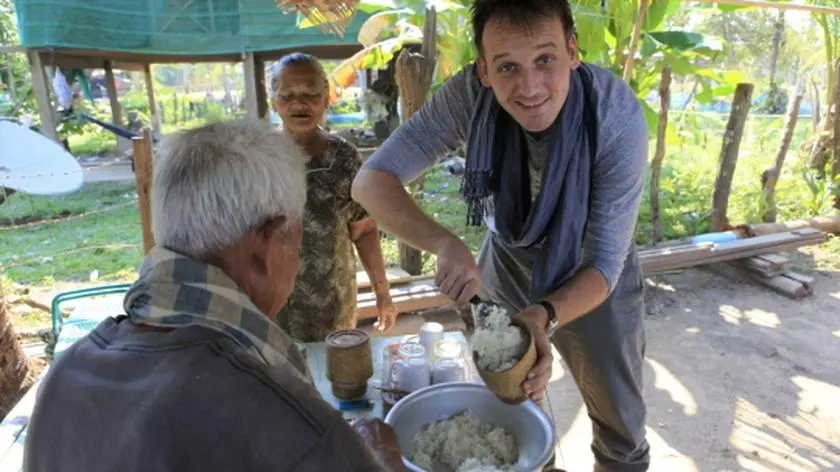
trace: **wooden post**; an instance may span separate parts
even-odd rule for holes
[[[645,18],[649,0],[640,0],[639,4],[639,8],[626,59],[623,72],[623,80],[629,84],[632,79],[632,72],[639,41]]]
[[[423,45],[419,54],[404,49],[397,58],[396,67],[396,77],[400,92],[400,99],[402,104],[403,120],[407,120],[423,106],[428,96],[431,85],[436,59],[436,13],[433,7],[426,10]],[[420,251],[400,241],[398,244],[401,268],[412,275],[419,275],[422,271],[422,255]],[[415,199],[419,201],[422,197],[424,179],[421,175],[417,180],[411,183],[410,190]]]
[[[662,234],[660,214],[659,187],[662,163],[664,159],[670,102],[671,69],[669,65],[665,65],[662,70],[659,90],[660,104],[660,109],[655,152],[651,165],[650,202],[651,204],[653,239],[654,244],[662,240]]]
[[[153,159],[152,136],[151,130],[147,127],[142,130],[142,136],[136,137],[132,139],[134,164],[139,207],[141,216],[142,235],[143,239],[144,253],[148,252],[154,245],[154,241],[151,224],[150,191],[153,173]]]
[[[105,78],[105,83],[110,105],[112,118],[112,123],[117,126],[122,126],[122,113],[120,104],[118,98],[112,60],[107,60],[104,62]],[[117,152],[125,152],[129,147],[127,142],[121,136],[116,136]]]
[[[713,205],[710,223],[710,231],[721,231],[728,227],[727,210],[732,181],[736,167],[740,143],[751,103],[751,97],[753,89],[753,84],[747,83],[739,83],[736,88],[726,129],[724,135],[720,158],[720,165],[713,193]]]
[[[775,197],[776,186],[782,170],[785,158],[790,146],[798,118],[800,106],[804,96],[804,87],[801,82],[796,89],[796,93],[788,108],[782,139],[774,161],[774,165],[763,172],[761,177],[764,202],[762,220],[765,222],[776,222],[777,212]]]
[[[143,72],[147,95],[147,99],[151,114],[152,128],[155,134],[158,135],[161,133],[161,119],[157,109],[154,91],[154,78],[151,72],[150,64],[143,64]]]
[[[245,83],[245,96],[246,108],[249,118],[258,119],[262,119],[266,118],[268,109],[265,82],[265,73],[263,60],[252,52],[243,54],[244,75]]]
[[[40,53],[36,51],[30,51],[28,54],[29,58],[33,92],[35,96],[36,102],[41,123],[40,129],[41,133],[56,142],[60,142],[57,132],[55,112],[51,103],[49,89],[49,82],[41,58]]]

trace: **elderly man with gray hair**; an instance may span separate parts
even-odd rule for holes
[[[178,134],[165,141],[157,161],[152,190],[153,232],[158,245],[145,256],[138,279],[125,296],[125,315],[108,319],[57,358],[40,389],[26,439],[25,471],[205,471],[286,471],[293,472],[403,470],[394,432],[378,420],[351,425],[316,392],[304,360],[290,337],[264,314],[276,314],[293,288],[299,261],[302,214],[306,197],[303,151],[286,135],[259,121],[237,121],[210,125]]]

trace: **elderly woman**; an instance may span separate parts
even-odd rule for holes
[[[303,341],[322,341],[332,330],[356,326],[356,266],[353,244],[371,281],[376,297],[379,318],[375,326],[381,333],[392,326],[398,314],[392,302],[376,224],[350,196],[351,184],[362,163],[361,155],[352,144],[337,136],[329,135],[320,127],[328,102],[328,83],[323,69],[315,57],[300,52],[283,57],[272,65],[270,75],[273,108],[282,120],[284,130],[292,135],[300,146],[306,151],[307,193],[300,272],[296,281],[296,288],[277,318],[279,325],[293,337]]]
[[[235,122],[210,125],[169,138],[157,160],[152,190],[153,231],[157,245],[145,256],[138,279],[125,296],[126,315],[108,319],[71,347],[54,363],[41,386],[26,440],[24,471],[202,471],[350,471],[403,470],[393,431],[379,421],[357,424],[357,435],[340,414],[321,398],[292,339],[265,315],[280,311],[293,287],[298,265],[305,197],[304,154],[291,139],[264,122]]]

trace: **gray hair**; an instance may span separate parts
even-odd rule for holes
[[[276,129],[263,120],[237,120],[212,124],[170,135],[162,142],[155,166],[151,197],[152,229],[157,244],[192,257],[199,257],[215,254],[233,245],[255,229],[273,218],[284,216],[292,223],[301,221],[306,199],[305,153],[289,135]]]
[[[278,92],[277,80],[285,67],[292,65],[308,65],[314,68],[317,74],[323,79],[325,86],[328,86],[328,81],[326,73],[320,61],[313,55],[301,52],[295,52],[284,56],[270,65],[269,72],[269,84],[271,97],[275,97]]]

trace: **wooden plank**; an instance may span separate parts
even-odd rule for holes
[[[789,278],[797,281],[803,284],[810,289],[812,289],[815,282],[815,278],[813,277],[798,273],[798,272],[787,270],[784,275]]]
[[[764,223],[748,225],[742,225],[738,227],[750,236],[758,236],[775,233],[791,231],[808,227],[820,230],[829,233],[840,234],[840,215],[833,217],[821,217],[777,223]]]
[[[755,258],[761,260],[762,260],[774,266],[783,266],[790,263],[790,259],[780,254],[775,254],[771,253],[769,254],[763,254]]]
[[[399,268],[386,268],[386,277],[390,285],[394,285],[405,279],[413,277],[405,271]],[[372,286],[368,274],[364,271],[358,271],[356,274],[356,281],[358,290],[368,289]]]
[[[744,280],[753,282],[770,289],[787,297],[793,299],[801,299],[812,294],[812,290],[800,282],[783,276],[779,276],[768,278],[745,270],[741,267],[730,263],[713,265],[718,272],[724,275],[740,280]]]

